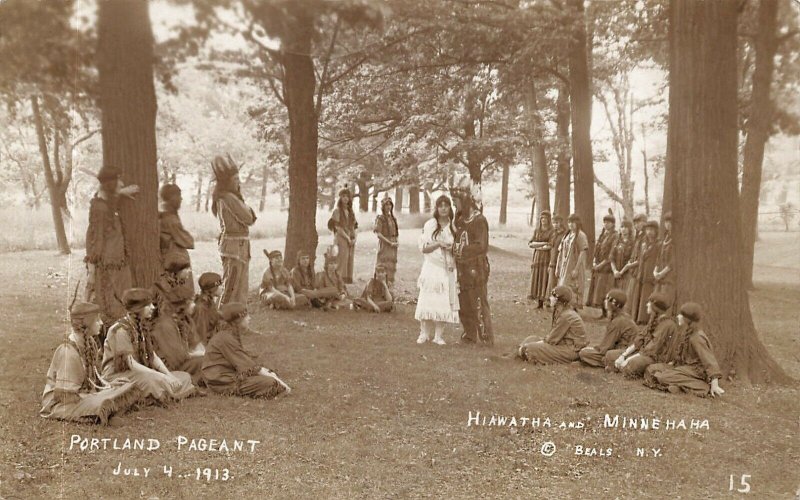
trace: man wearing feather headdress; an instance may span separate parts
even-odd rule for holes
[[[489,346],[493,345],[493,333],[487,287],[490,268],[487,254],[489,243],[488,222],[481,212],[481,196],[480,185],[467,178],[463,178],[451,190],[456,210],[455,222],[456,232],[453,248],[456,264],[459,288],[459,316],[464,330],[461,338],[464,343],[481,343]]]

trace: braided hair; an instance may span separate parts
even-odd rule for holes
[[[94,337],[87,333],[88,326],[83,318],[76,318],[71,321],[73,331],[83,337],[84,342],[82,348],[76,345],[79,351],[85,372],[85,377],[80,390],[90,392],[94,391],[94,384],[99,385],[97,370],[101,363],[99,349],[96,341]]]

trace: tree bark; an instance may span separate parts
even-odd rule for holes
[[[416,214],[420,213],[420,207],[419,198],[420,190],[418,185],[413,184],[408,188],[409,198],[409,213]]]
[[[569,126],[570,128],[570,110],[569,95],[567,89],[562,87],[558,89],[556,122],[557,136],[559,140],[559,151],[557,157],[556,188],[555,189],[555,213],[565,218],[570,214],[571,170],[570,145]]]
[[[360,212],[369,212],[369,188],[367,184],[367,178],[360,176],[356,181],[356,184],[358,188],[358,194],[359,208]]]
[[[150,287],[161,272],[158,222],[158,179],[155,124],[157,107],[153,76],[153,38],[147,3],[137,0],[116,0],[112,2],[100,2],[98,13],[98,61],[103,154],[104,164],[116,166],[122,170],[125,183],[139,185],[140,191],[135,201],[123,199],[120,206],[123,231],[129,256],[134,287]]]
[[[568,4],[578,17],[574,25],[569,45],[569,69],[572,134],[572,151],[574,175],[575,211],[580,218],[589,243],[588,255],[592,255],[595,238],[594,191],[594,179],[592,149],[590,134],[592,98],[588,62],[588,53],[584,16],[584,0],[569,0]]]
[[[506,163],[502,169],[501,196],[501,201],[499,215],[499,223],[504,226],[507,222],[507,214],[508,196],[509,186],[510,168]]]
[[[531,160],[534,198],[537,200],[534,220],[538,221],[540,213],[544,211],[550,211],[549,188],[549,180],[541,120],[539,113],[535,83],[533,80],[526,89],[526,107],[530,132],[531,150]],[[507,172],[505,168],[503,174],[507,177]],[[502,224],[506,222],[501,219]]]
[[[400,185],[395,188],[395,212],[398,214],[402,213],[403,207],[403,189]]]
[[[371,209],[372,212],[375,213],[378,211],[378,200],[379,192],[377,186],[373,186]]]
[[[650,213],[649,190],[649,179],[648,162],[646,150],[646,129],[644,124],[641,129],[642,145],[642,153],[644,184],[644,192],[645,214],[648,218]]]
[[[431,213],[431,208],[432,199],[431,201],[430,191],[431,185],[429,184],[423,187],[423,209],[426,214]]]
[[[667,155],[667,172],[672,184],[672,210],[675,272],[678,303],[692,301],[700,303],[704,310],[703,329],[709,336],[724,374],[734,373],[746,382],[789,381],[788,377],[770,356],[755,331],[743,278],[741,219],[731,215],[740,213],[737,179],[737,87],[736,66],[738,1],[672,0],[670,5],[669,36],[670,86]]]
[[[284,255],[288,266],[293,266],[299,249],[308,252],[312,257],[316,255],[318,236],[316,229],[316,218],[318,183],[317,177],[318,171],[317,159],[318,147],[318,118],[314,102],[316,83],[313,61],[310,55],[314,33],[313,13],[302,9],[296,9],[292,18],[293,25],[285,42],[286,50],[282,52],[280,58],[284,73],[283,85],[286,105],[289,117],[290,141],[289,168],[289,207],[286,242]]]
[[[262,165],[261,174],[261,189],[259,203],[259,212],[264,212],[266,204],[266,199],[268,187],[268,167],[265,161]]]
[[[62,186],[56,181],[50,162],[49,155],[43,121],[37,96],[31,96],[30,100],[32,107],[40,154],[42,158],[45,180],[50,200],[51,211],[54,224],[54,229],[58,248],[60,254],[67,255],[71,253],[69,242],[66,234],[63,216],[62,208],[66,208],[64,194],[61,190]],[[57,137],[58,132],[54,130],[54,137]]]
[[[755,67],[751,94],[750,115],[747,125],[747,133],[744,151],[743,172],[740,196],[741,200],[741,213],[744,247],[744,273],[745,285],[749,288],[753,288],[753,263],[754,249],[757,236],[759,200],[761,186],[764,152],[770,133],[773,104],[770,97],[770,89],[773,77],[774,59],[777,45],[776,40],[776,31],[778,4],[777,0],[760,0],[758,11],[758,32],[755,43]]]

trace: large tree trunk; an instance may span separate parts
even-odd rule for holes
[[[140,191],[135,201],[123,199],[120,208],[124,236],[129,255],[134,286],[149,288],[161,272],[158,222],[158,179],[156,141],[156,98],[153,77],[153,38],[147,3],[139,0],[116,0],[112,2],[100,2],[98,13],[98,60],[102,129],[103,163],[121,168],[125,184],[138,184]]]
[[[402,213],[403,207],[403,189],[400,185],[395,188],[395,212],[398,214]]]
[[[526,108],[531,136],[531,159],[534,197],[537,201],[533,220],[538,221],[541,211],[550,211],[549,186],[548,170],[547,166],[541,119],[539,115],[537,97],[535,84],[533,80],[526,90]]]
[[[262,165],[261,176],[261,189],[259,203],[259,212],[263,212],[265,210],[267,193],[268,189],[268,167],[265,161]]]
[[[281,59],[284,72],[283,86],[285,94],[285,101],[289,117],[290,139],[289,172],[289,207],[286,242],[284,255],[288,266],[293,266],[299,250],[307,251],[311,256],[315,256],[318,242],[318,235],[316,229],[316,218],[318,183],[317,177],[318,123],[314,100],[316,80],[312,58],[310,57],[314,29],[312,13],[298,9],[294,18],[294,25],[291,31],[291,39],[285,41],[287,50],[282,52]]]
[[[557,135],[560,145],[557,157],[557,165],[555,195],[555,213],[565,218],[570,214],[571,170],[570,145],[569,129],[570,125],[570,110],[569,95],[566,89],[562,87],[558,89],[556,123]]]
[[[64,192],[62,191],[62,187],[56,180],[50,162],[49,155],[42,117],[37,96],[31,96],[31,102],[38,141],[40,154],[42,158],[46,184],[50,200],[51,211],[53,220],[56,239],[60,254],[69,255],[71,251],[65,229],[62,208],[66,208]],[[55,140],[57,145],[57,131],[54,131]],[[56,155],[60,154],[56,148]]]
[[[669,44],[670,80],[667,158],[667,171],[671,172],[674,254],[678,303],[692,301],[700,303],[704,309],[703,328],[710,338],[724,373],[734,373],[746,382],[785,381],[789,379],[768,353],[755,331],[743,278],[741,220],[731,214],[740,214],[737,180],[737,88],[736,65],[737,30],[737,0],[672,0],[670,5]]]
[[[507,214],[508,196],[509,186],[510,168],[506,163],[502,169],[501,195],[501,199],[499,215],[499,223],[504,226],[507,222]]]
[[[584,0],[569,0],[568,4],[579,18],[574,24],[569,46],[569,67],[572,140],[575,204],[575,211],[580,218],[589,243],[588,255],[592,255],[595,237],[594,192],[594,181],[592,148],[590,135],[592,103],[588,62],[588,50],[584,19]]]
[[[409,188],[409,213],[416,214],[420,213],[419,193],[420,191],[418,185],[412,184]]]
[[[744,276],[746,287],[753,288],[752,280],[754,248],[757,236],[758,213],[764,152],[770,133],[772,106],[770,94],[776,47],[776,29],[778,4],[777,0],[760,0],[758,12],[758,33],[755,43],[755,66],[751,96],[750,115],[747,125],[747,134],[744,150],[743,172],[741,190],[741,214],[744,248]]]

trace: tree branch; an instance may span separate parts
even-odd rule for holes
[[[603,190],[608,196],[610,198],[614,201],[624,206],[624,202],[622,198],[608,186],[598,179],[595,174],[594,179],[595,184]]]
[[[320,116],[322,104],[322,97],[327,85],[327,76],[332,53],[334,49],[340,28],[341,24],[341,19],[338,15],[329,46],[324,58],[323,69],[318,81],[320,82],[318,87],[317,100],[315,107],[315,112],[318,117]]]

